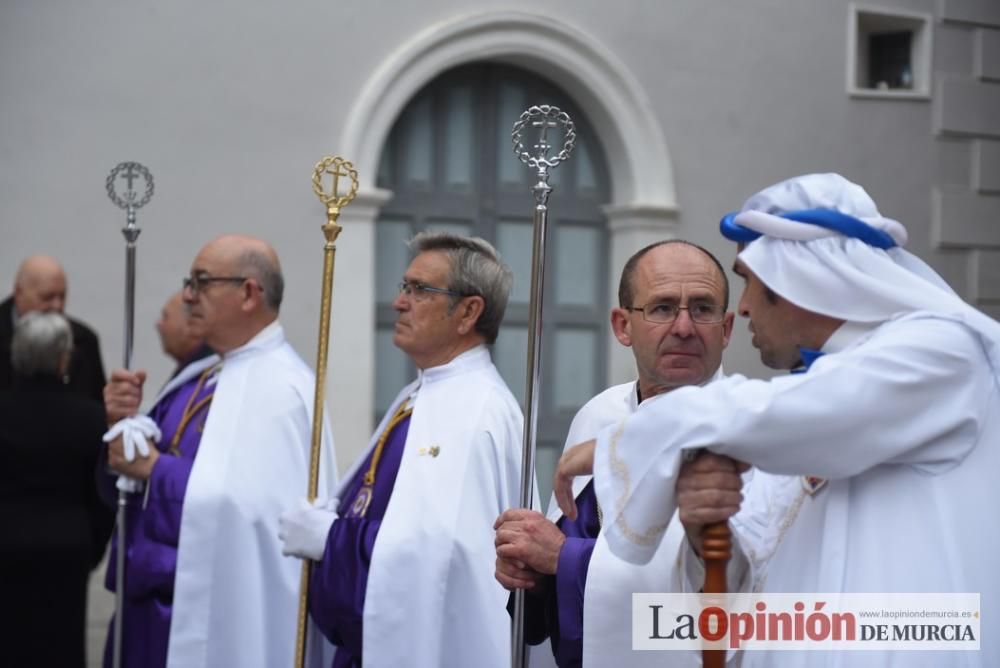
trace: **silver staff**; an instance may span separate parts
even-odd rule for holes
[[[513,126],[512,139],[515,152],[519,159],[530,168],[537,170],[537,182],[532,189],[535,200],[532,255],[531,296],[528,349],[520,497],[520,507],[532,508],[536,444],[538,391],[540,379],[539,351],[541,347],[544,270],[548,197],[552,190],[548,182],[550,168],[554,168],[567,159],[575,144],[576,136],[574,124],[568,114],[553,105],[530,106]],[[512,627],[512,665],[516,668],[526,668],[527,656],[524,640],[524,590],[519,589],[514,591],[514,609]],[[565,136],[562,148],[556,156],[549,156],[548,129],[563,127]],[[533,145],[534,153],[527,151],[522,140],[524,130],[529,127],[540,128],[539,141]]]
[[[120,208],[127,211],[127,222],[122,231],[126,241],[126,259],[123,366],[127,369],[131,367],[134,329],[135,271],[136,242],[141,230],[136,224],[136,210],[149,202],[153,193],[153,179],[147,168],[136,162],[122,162],[112,169],[106,180],[106,187],[109,198]],[[121,668],[123,639],[124,581],[126,540],[126,511],[128,500],[127,492],[119,487],[117,513],[116,601],[113,654],[113,668]],[[137,179],[145,182],[145,190],[141,197],[135,187]],[[123,193],[119,193],[119,178],[127,184]]]

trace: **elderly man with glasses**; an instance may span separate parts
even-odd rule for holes
[[[306,489],[315,376],[286,341],[278,317],[284,289],[278,256],[263,240],[226,235],[206,244],[194,261],[182,293],[193,334],[219,354],[189,363],[161,390],[148,416],[134,417],[140,403],[145,375],[142,371],[115,370],[105,393],[108,414],[125,418],[109,431],[109,464],[119,473],[146,484],[143,494],[133,494],[128,509],[124,609],[116,612],[123,615],[123,667],[199,668],[232,666],[269,668],[290,662],[294,645],[300,568],[282,556],[277,534],[277,516]],[[320,470],[320,490],[329,494],[336,477],[331,443],[326,444]],[[109,562],[106,586],[115,587],[115,555]],[[104,663],[109,664],[113,639],[110,633]]]
[[[607,665],[600,656],[603,649],[631,650],[631,625],[622,621],[629,619],[632,592],[661,591],[672,588],[673,566],[683,531],[677,520],[651,564],[641,568],[623,568],[598,538],[602,531],[603,517],[590,478],[577,478],[573,489],[580,512],[575,521],[564,517],[552,501],[548,517],[527,509],[509,509],[496,520],[496,577],[507,589],[526,588],[526,639],[534,645],[550,636],[552,652],[558,666]],[[706,384],[722,376],[721,359],[730,337],[735,316],[728,311],[728,280],[718,260],[705,249],[681,240],[668,240],[649,245],[633,255],[623,268],[619,289],[619,307],[611,309],[610,321],[617,340],[632,350],[637,368],[637,380],[607,389],[584,405],[573,419],[566,441],[567,447],[596,435],[601,429],[632,415],[645,400],[685,386]],[[632,652],[628,666],[663,660],[655,652]],[[548,664],[548,657],[533,655],[532,663]]]
[[[338,646],[333,666],[407,666],[413,668],[488,666],[506,668],[510,662],[509,623],[505,608],[507,594],[492,577],[493,518],[518,497],[523,419],[517,403],[494,366],[486,345],[495,341],[503,317],[512,280],[511,273],[486,241],[443,233],[421,233],[409,245],[417,253],[405,274],[393,307],[398,312],[393,341],[418,367],[418,378],[400,392],[373,435],[368,450],[346,477],[333,502],[289,511],[280,519],[287,553],[316,560],[310,588],[310,613],[325,635]]]

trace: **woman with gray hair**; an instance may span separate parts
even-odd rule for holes
[[[0,644],[6,665],[85,666],[85,619],[87,584],[90,570],[100,561],[111,528],[112,514],[98,499],[94,471],[106,426],[101,405],[67,390],[64,380],[72,351],[72,334],[68,321],[58,313],[32,312],[18,319],[11,348],[14,376],[12,388],[0,392],[0,587],[4,600],[0,621]]]

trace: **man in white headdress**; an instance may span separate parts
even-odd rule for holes
[[[775,368],[809,367],[805,372],[759,382],[736,376],[703,388],[685,388],[644,404],[633,417],[569,451],[560,462],[556,484],[559,503],[572,514],[571,477],[594,470],[597,495],[608,517],[607,541],[616,555],[639,564],[648,559],[677,504],[693,551],[699,550],[701,526],[731,517],[740,506],[736,459],[775,475],[756,475],[739,515],[732,519],[737,559],[747,569],[740,586],[763,592],[979,592],[983,611],[1000,606],[1000,579],[992,562],[1000,549],[1000,525],[987,514],[1000,505],[1000,489],[991,478],[1000,468],[1000,324],[964,303],[926,264],[899,247],[907,240],[904,226],[881,216],[865,190],[835,174],[801,176],[773,186],[750,198],[740,212],[723,218],[723,234],[745,245],[734,268],[747,281],[738,311],[747,317],[763,362]],[[835,666],[1000,666],[1000,642],[984,633],[980,652],[746,652],[743,666]],[[684,451],[700,448],[712,452],[682,466]],[[693,571],[698,559],[687,553]]]
[[[506,510],[497,521],[497,579],[508,589],[527,588],[525,638],[533,645],[551,637],[551,653],[559,667],[608,665],[608,656],[624,653],[629,666],[660,665],[663,658],[652,652],[631,652],[632,636],[629,626],[620,622],[631,614],[632,593],[675,589],[677,550],[685,531],[676,521],[651,562],[640,568],[614,557],[600,536],[602,516],[589,477],[578,477],[573,483],[579,514],[574,522],[565,518],[553,500],[547,517],[524,508]],[[676,239],[657,242],[637,251],[623,266],[619,287],[619,306],[610,310],[611,327],[619,343],[630,348],[635,359],[638,379],[608,388],[587,402],[573,418],[566,440],[566,448],[597,435],[601,429],[634,413],[641,402],[684,386],[705,384],[722,377],[722,354],[729,341],[735,315],[728,310],[729,284],[720,262],[704,248]],[[549,643],[532,651],[532,666],[548,665]]]

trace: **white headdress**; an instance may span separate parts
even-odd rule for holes
[[[870,196],[861,187],[836,174],[812,174],[785,180],[750,197],[740,211],[723,217],[720,227],[725,237],[748,244],[738,257],[769,289],[802,308],[836,318],[855,322],[882,322],[906,313],[928,311],[960,319],[980,334],[996,368],[1000,370],[1000,324],[964,302],[931,267],[901,247],[908,240],[905,226],[880,214]]]

